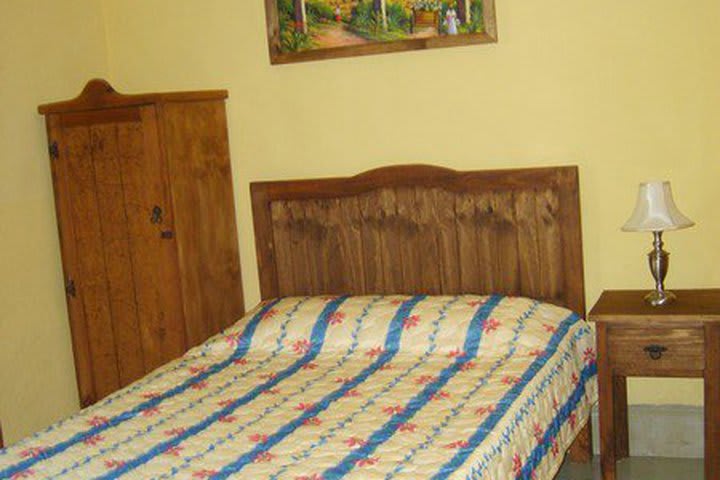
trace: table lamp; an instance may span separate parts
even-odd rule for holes
[[[665,290],[664,282],[669,266],[669,253],[663,249],[662,233],[666,231],[692,227],[695,223],[680,212],[673,199],[670,183],[666,181],[640,183],[635,209],[628,221],[622,226],[622,231],[633,232],[652,232],[654,236],[653,249],[648,255],[649,264],[655,283],[655,289],[645,296],[645,301],[654,306],[661,306],[672,302],[676,297],[673,293]]]

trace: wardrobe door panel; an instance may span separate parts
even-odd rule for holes
[[[164,160],[160,150],[153,107],[142,107],[141,122],[118,123],[118,148],[125,198],[135,290],[146,371],[151,370],[184,353],[186,346],[173,218],[166,183],[167,174]]]
[[[83,305],[77,295],[73,279],[77,277],[77,264],[78,252],[73,232],[71,188],[67,163],[58,161],[67,150],[64,146],[60,114],[48,115],[47,124],[49,143],[56,146],[56,154],[51,156],[50,164],[52,173],[58,229],[60,240],[61,252],[68,313],[73,345],[73,352],[80,403],[84,407],[94,403],[96,398],[91,355],[89,349],[88,332]]]
[[[110,296],[100,215],[100,209],[92,156],[90,129],[85,126],[65,128],[63,134],[64,153],[58,162],[58,169],[67,169],[65,176],[68,180],[69,206],[75,246],[77,252],[74,281],[77,298],[81,304],[84,314],[96,400],[116,390],[121,386],[116,348],[111,315]]]
[[[200,102],[173,102],[162,105],[165,144],[169,162],[173,204],[178,225],[179,257],[182,274],[186,324],[189,345],[196,345],[242,318],[244,307],[238,247],[224,100]]]
[[[123,180],[121,173],[118,145],[118,125],[110,123],[91,125],[90,130],[93,163],[99,210],[100,227],[104,241],[103,245],[108,285],[113,332],[115,339],[118,361],[118,368],[121,384],[126,385],[141,377],[145,371],[134,280],[134,263],[131,257],[130,246],[130,235]]]

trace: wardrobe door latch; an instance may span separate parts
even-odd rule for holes
[[[154,206],[151,212],[150,223],[153,224],[162,224],[163,222],[163,211],[161,207],[156,205],[157,206]]]

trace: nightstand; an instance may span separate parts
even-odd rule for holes
[[[720,480],[720,289],[699,290],[676,290],[677,300],[672,304],[655,308],[644,302],[645,291],[605,291],[590,312],[588,320],[596,322],[598,349],[598,374],[600,405],[600,445],[603,480],[614,480],[616,476],[616,460],[628,456],[627,398],[626,376],[661,377],[704,377],[705,433],[705,480]]]

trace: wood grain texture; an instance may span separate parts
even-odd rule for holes
[[[69,152],[64,148],[60,148],[58,157],[55,161],[51,161],[51,169],[53,181],[56,213],[61,248],[64,279],[63,284],[67,285],[79,274],[78,257],[79,253],[74,238],[73,218],[71,204],[71,187],[67,162],[61,162]],[[94,383],[87,322],[81,299],[71,295],[66,295],[73,349],[74,361],[81,406],[91,405],[97,398]],[[54,142],[60,145],[65,145],[60,115],[47,115],[46,122],[48,139],[50,144]]]
[[[225,91],[130,95],[118,95],[105,81],[91,81],[77,99],[39,107],[45,113],[51,150],[51,164],[65,280],[75,288],[68,290],[67,298],[80,400],[84,407],[175,358],[242,317],[244,308],[239,265],[237,237],[224,105]]]
[[[720,325],[713,323],[706,323],[704,330],[706,352],[705,379],[704,383],[705,427],[704,444],[705,456],[705,479],[712,479],[720,478]]]
[[[592,439],[592,429],[589,417],[586,425],[582,428],[571,445],[567,452],[567,456],[570,462],[577,463],[587,463],[591,462],[593,454]]]
[[[350,178],[255,183],[251,184],[262,298],[291,295],[345,293],[497,293],[529,296],[565,306],[584,314],[584,295],[577,181],[577,169],[573,167],[498,171],[460,172],[429,166],[387,167]],[[323,273],[330,260],[334,275]]]
[[[654,321],[662,328],[671,325],[681,328],[701,326],[706,322],[720,322],[720,289],[681,289],[672,291],[678,296],[675,301],[660,308],[651,306],[644,301],[644,297],[647,291],[637,290],[607,290],[603,292],[590,313],[595,321],[629,326],[636,324],[646,327],[653,326]]]
[[[677,302],[661,307],[651,307],[643,301],[644,291],[604,291],[589,315],[589,320],[596,322],[598,349],[598,378],[600,397],[600,431],[603,480],[616,479],[616,460],[628,455],[627,398],[625,376],[660,377],[704,377],[705,399],[705,478],[718,478],[720,473],[720,324],[720,289],[676,290]],[[653,345],[666,348],[660,356],[651,357],[645,348]]]
[[[93,79],[88,82],[81,93],[74,99],[46,104],[38,106],[38,112],[45,115],[53,113],[61,113],[65,114],[77,112],[83,112],[95,110],[105,110],[105,115],[115,113],[111,110],[117,108],[136,107],[147,105],[158,104],[166,102],[185,102],[215,100],[222,100],[227,98],[228,94],[226,90],[216,90],[181,92],[168,92],[128,95],[119,93],[106,81],[102,79]],[[71,115],[70,119],[77,118]]]
[[[71,112],[61,115],[62,125],[65,128],[77,126],[87,126],[91,127],[106,124],[131,123],[140,121],[140,109],[136,107],[121,108],[117,108]]]
[[[73,228],[73,237],[77,250],[80,254],[76,257],[77,276],[74,280],[85,315],[89,349],[92,360],[91,366],[95,393],[99,399],[118,389],[121,385],[118,368],[118,356],[112,321],[109,286],[103,244],[104,246],[99,199],[95,179],[90,132],[87,127],[73,127],[64,130],[65,160],[62,165],[67,171],[69,181],[70,212]]]
[[[609,355],[607,324],[598,323],[596,327],[599,401],[600,407],[599,411],[601,467],[603,480],[616,480],[616,436],[615,432],[616,420],[614,414],[614,407],[616,403],[615,394],[615,386],[612,367]]]
[[[629,456],[629,440],[627,386],[627,377],[615,374],[613,379],[614,399],[615,402],[613,407],[614,413],[615,439],[615,451],[616,459],[620,460]]]
[[[245,313],[239,257],[238,237],[235,213],[225,108],[225,103],[222,99],[198,102],[166,102],[159,108],[162,119],[160,125],[168,168],[166,174],[169,178],[168,188],[172,201],[171,209],[176,228],[180,275],[183,288],[182,303],[184,307],[188,346],[200,344],[212,335],[234,323]]]
[[[476,227],[478,220],[477,216],[478,204],[482,198],[482,194],[474,195],[467,193],[459,193],[454,202],[450,203],[448,208],[453,210],[456,216],[456,232],[458,247],[454,253],[459,257],[461,251],[463,256],[463,262],[457,265],[460,279],[459,291],[478,292],[489,291],[491,287],[491,270],[487,268],[481,268],[481,258],[489,256],[489,245],[483,231],[479,231]]]
[[[144,359],[147,372],[182,354],[188,346],[184,326],[176,246],[174,242],[160,239],[160,231],[166,229],[172,230],[174,222],[170,206],[170,197],[166,183],[167,167],[160,153],[160,146],[156,126],[156,114],[153,106],[140,108],[141,122],[117,125],[122,160],[119,172],[123,179],[134,276],[134,286],[140,320],[139,324],[143,346]],[[161,224],[153,224],[150,220],[155,205],[162,210]]]
[[[90,127],[91,146],[99,210],[99,215],[110,300],[111,321],[117,349],[120,384],[126,385],[141,377],[145,371],[144,359],[134,281],[134,266],[131,256],[130,233],[128,227],[123,180],[120,171],[117,128],[112,124],[98,124]]]
[[[608,343],[609,354],[612,359],[615,374],[627,375],[641,375],[693,377],[702,377],[705,365],[703,332],[702,328],[671,329],[629,328],[630,327],[616,328],[610,327]],[[657,359],[653,359],[645,349],[653,346],[659,346],[666,349]]]

